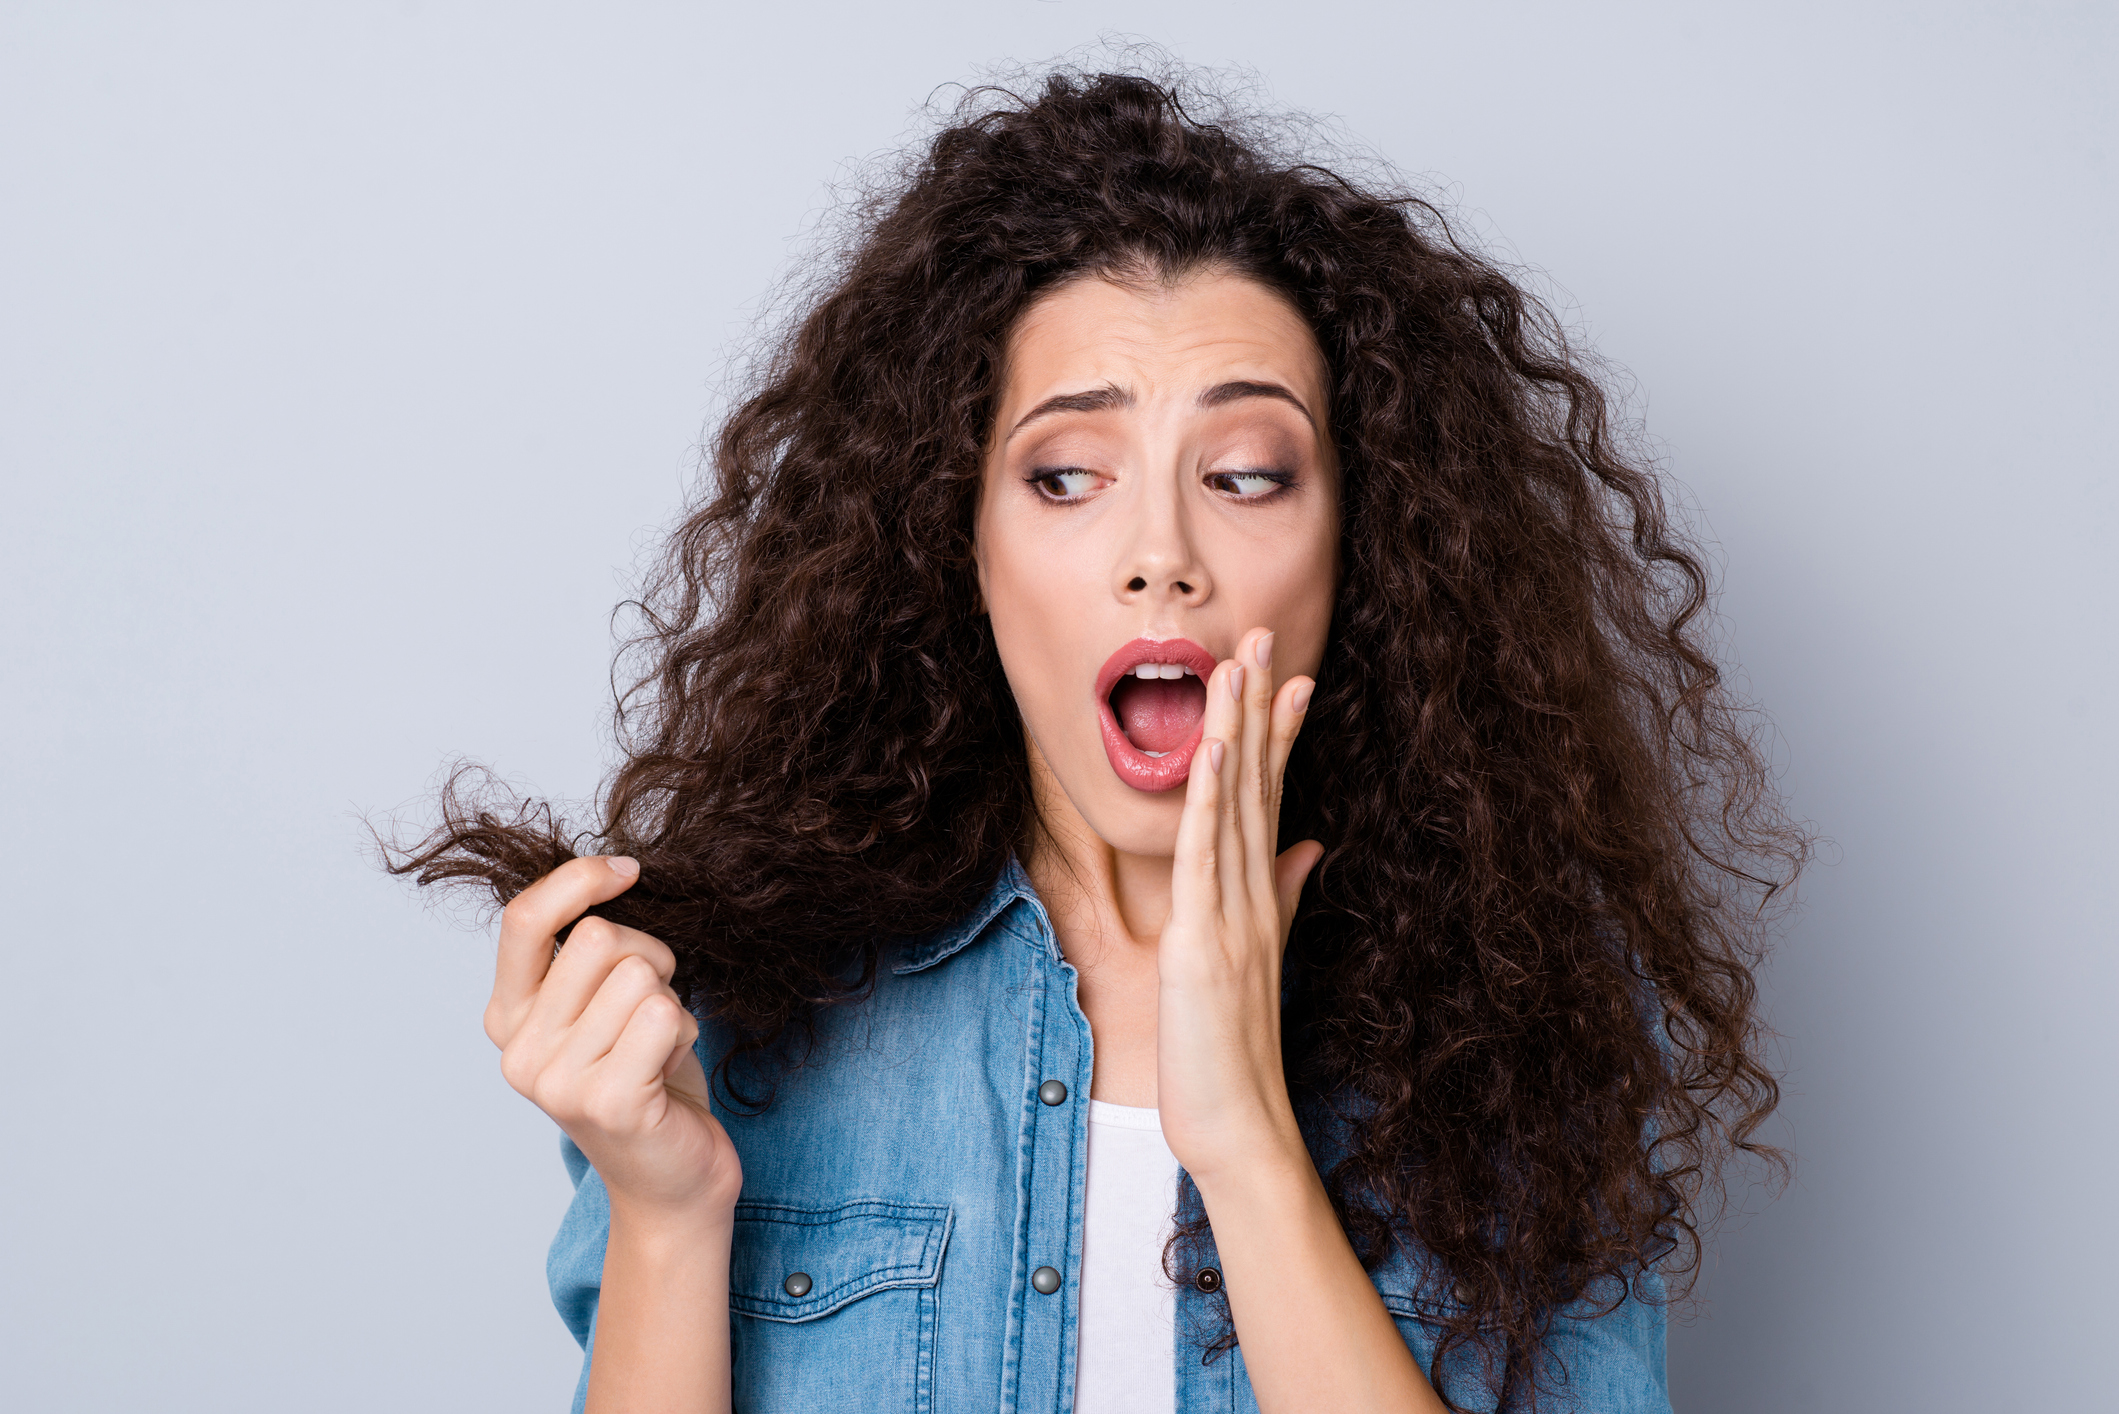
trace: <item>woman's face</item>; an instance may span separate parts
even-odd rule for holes
[[[1081,278],[1037,301],[1011,332],[994,430],[988,444],[977,529],[979,583],[1042,787],[1055,784],[1107,846],[1128,854],[1171,855],[1193,750],[1199,741],[1206,677],[1253,626],[1272,629],[1274,683],[1319,670],[1337,582],[1338,473],[1327,421],[1324,360],[1306,321],[1283,296],[1248,278],[1208,271],[1170,285]]]

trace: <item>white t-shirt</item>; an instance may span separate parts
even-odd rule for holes
[[[1175,1406],[1174,1345],[1175,1289],[1162,1270],[1163,1248],[1171,1233],[1179,1165],[1163,1138],[1158,1109],[1117,1106],[1091,1099],[1090,1106],[1075,1403],[1076,1414],[1172,1414]]]

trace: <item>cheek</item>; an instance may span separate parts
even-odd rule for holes
[[[1011,647],[1012,630],[1027,616],[1035,617],[1038,602],[1033,586],[1037,556],[1004,517],[995,516],[981,526],[980,561],[981,586],[1004,656]]]
[[[1240,616],[1247,622],[1272,623],[1279,628],[1276,650],[1280,675],[1314,674],[1321,663],[1337,594],[1336,535],[1315,533],[1294,539],[1295,553],[1269,560],[1247,577],[1259,596],[1250,612]]]
[[[1084,630],[1079,583],[1080,557],[1066,554],[1017,518],[1001,513],[982,519],[979,564],[981,588],[1001,659],[1020,706],[1029,714],[1063,688],[1073,672],[1078,639]]]

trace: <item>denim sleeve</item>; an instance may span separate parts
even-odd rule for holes
[[[585,1403],[595,1322],[610,1221],[608,1194],[601,1179],[572,1140],[561,1135],[561,1154],[575,1185],[575,1195],[549,1251],[547,1269],[550,1292],[561,1319],[583,1348],[583,1364],[571,1406],[575,1414],[582,1414]]]
[[[1651,1270],[1638,1276],[1636,1286],[1616,1308],[1598,1315],[1603,1303],[1586,1303],[1555,1317],[1546,1342],[1547,1384],[1559,1397],[1559,1407],[1589,1414],[1671,1414],[1666,1375],[1666,1297],[1663,1277]]]

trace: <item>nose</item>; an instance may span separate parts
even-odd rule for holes
[[[1159,484],[1142,496],[1135,508],[1135,519],[1115,568],[1114,587],[1121,601],[1130,603],[1145,598],[1156,604],[1167,602],[1193,607],[1206,599],[1213,588],[1176,488],[1176,478],[1154,478]]]

